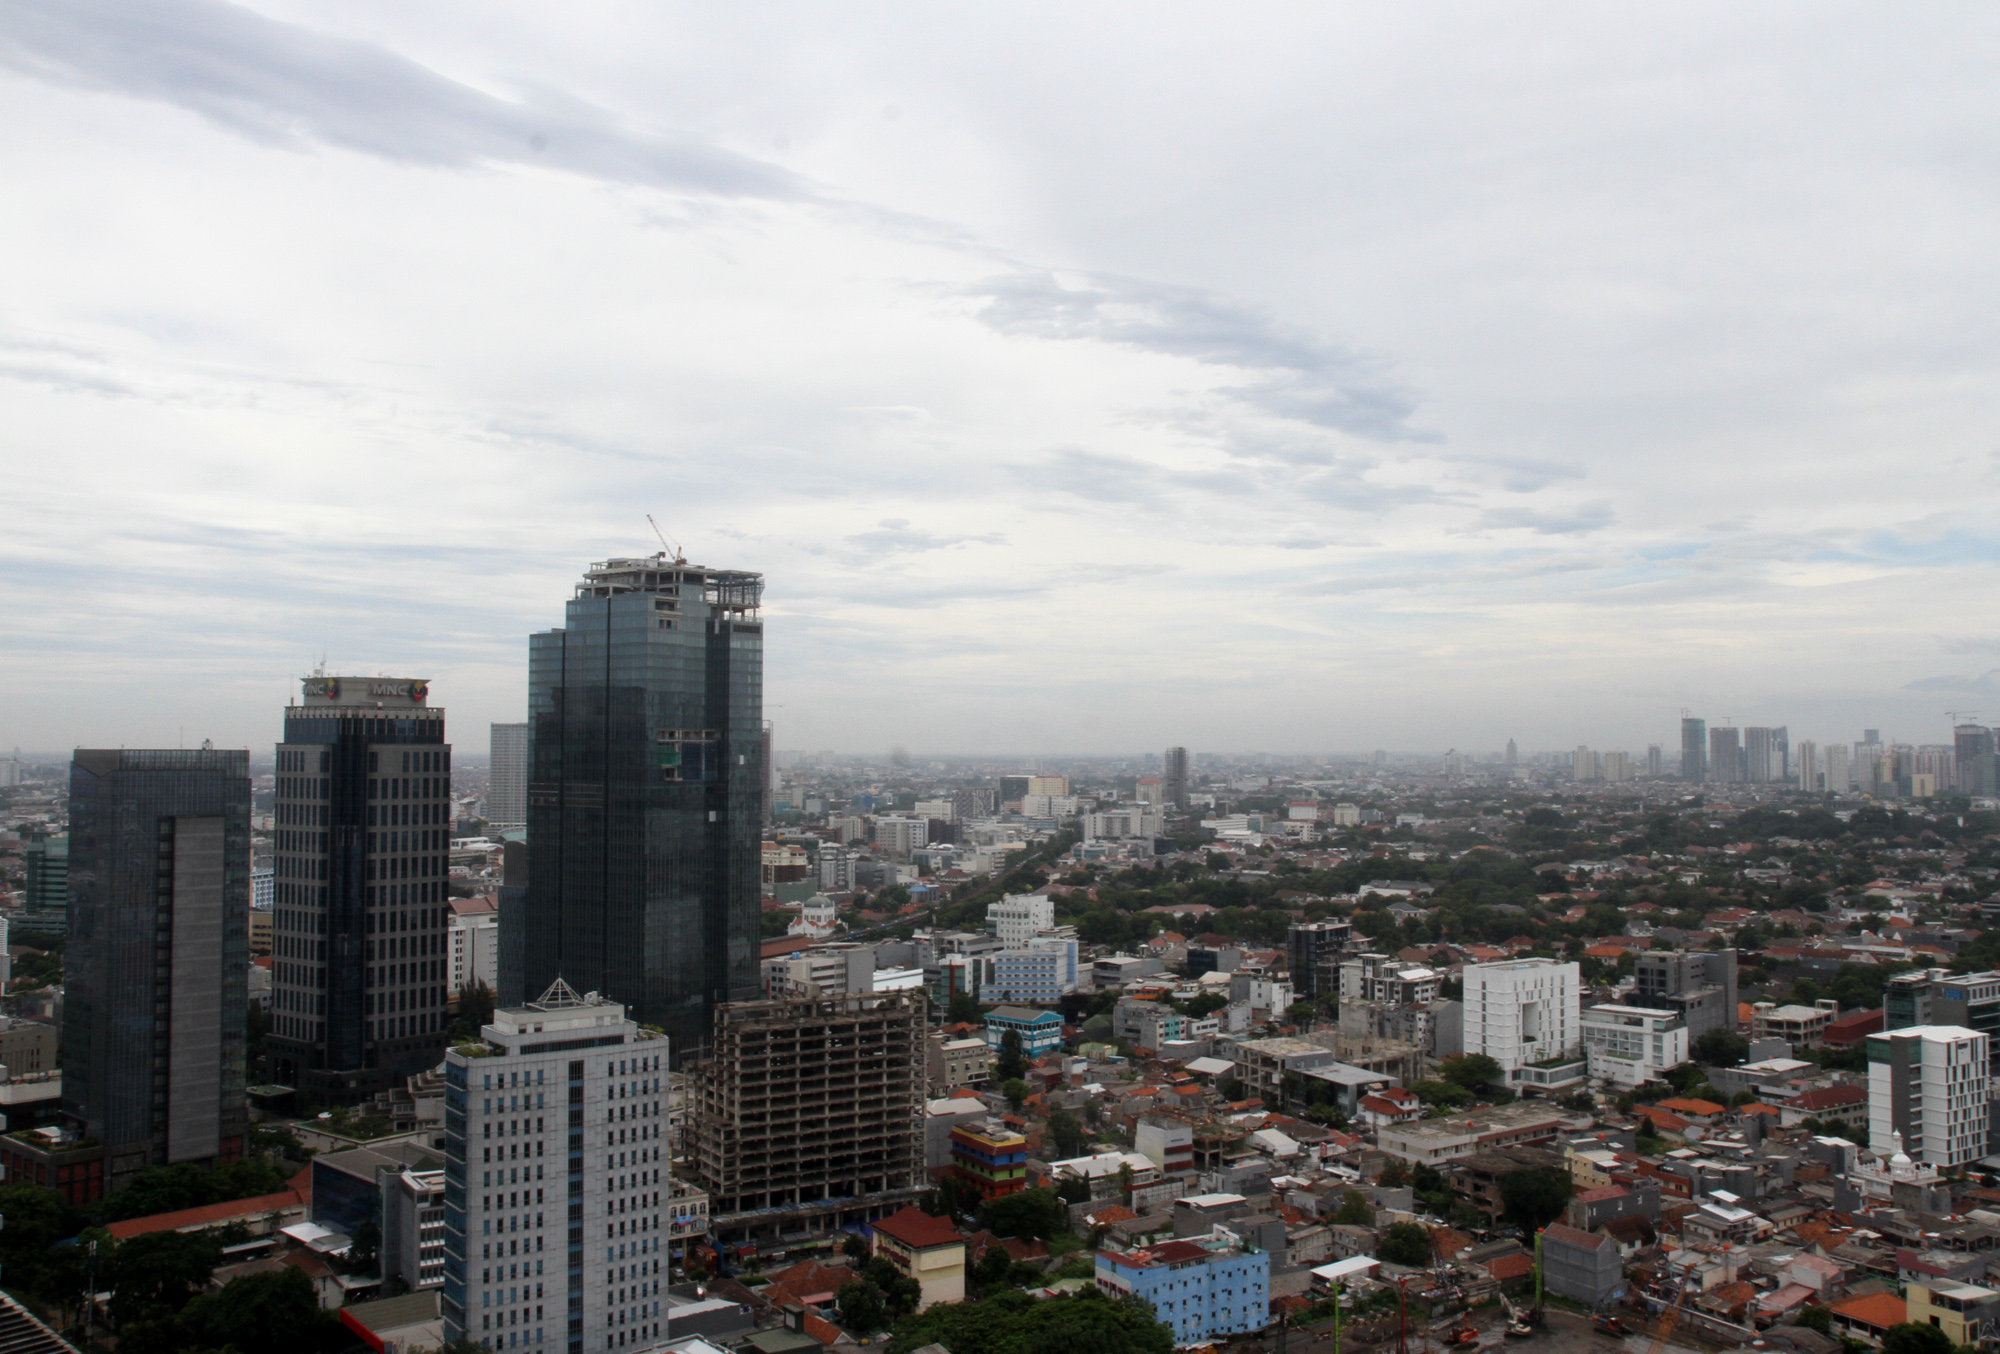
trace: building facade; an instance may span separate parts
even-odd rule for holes
[[[245,1012],[248,958],[247,914],[251,799],[246,750],[77,750],[71,765],[69,889],[71,910],[62,1029],[63,1117],[106,1152],[105,1184],[114,1191],[145,1166],[229,1161],[242,1156],[245,1132]]]
[[[1015,1007],[999,1006],[987,1012],[984,1021],[984,1030],[987,1043],[995,1050],[1001,1048],[1008,1032],[1019,1035],[1022,1054],[1031,1059],[1061,1047],[1063,1022],[1060,1015],[1054,1011]]]
[[[1686,1023],[1677,1011],[1622,1005],[1596,1005],[1581,1011],[1580,1027],[1589,1076],[1624,1088],[1659,1079],[1666,1070],[1687,1061],[1689,1045]]]
[[[930,1216],[915,1207],[907,1207],[875,1223],[872,1234],[872,1251],[919,1285],[918,1311],[937,1304],[963,1301],[966,1295],[966,1242],[949,1220]]]
[[[455,899],[449,901],[447,981],[451,992],[455,994],[470,984],[482,984],[496,993],[498,988],[500,924],[497,900],[490,897]]]
[[[1335,994],[1339,978],[1337,964],[1352,932],[1352,923],[1340,921],[1292,922],[1287,929],[1287,946],[1290,978],[1295,991],[1300,999],[1313,1000]],[[1322,975],[1321,965],[1328,962],[1335,966]]]
[[[1920,1163],[1949,1169],[1988,1154],[1990,1057],[1988,1035],[1959,1027],[1927,1025],[1872,1033],[1866,1040],[1869,1075],[1869,1142],[1885,1145],[1899,1139],[1906,1153]]]
[[[380,1273],[384,1279],[399,1278],[412,1290],[439,1288],[444,1284],[447,1254],[445,1216],[446,1173],[442,1170],[417,1171],[406,1167],[395,1172],[384,1171],[380,1183],[381,1214]]]
[[[1679,773],[1681,780],[1698,783],[1708,780],[1707,743],[1707,730],[1705,719],[1683,717],[1681,724],[1681,749]]]
[[[688,1069],[687,1158],[710,1202],[712,1224],[725,1214],[768,1213],[775,1226],[778,1214],[789,1210],[788,1231],[815,1205],[892,1199],[923,1184],[925,998],[920,991],[864,996],[723,1004],[717,1011],[710,1055]]]
[[[316,676],[304,680],[302,702],[288,707],[276,759],[272,1020],[265,1061],[267,1078],[326,1099],[357,1100],[437,1065],[446,1021],[446,888],[451,820],[449,748],[443,709],[428,705],[428,683],[423,680]]]
[[[984,929],[1009,949],[1023,949],[1035,935],[1054,926],[1054,900],[1044,894],[1009,895],[988,905]]]
[[[490,727],[489,787],[486,815],[489,825],[524,826],[527,821],[527,793],[529,762],[529,724],[523,723],[493,723]]]
[[[1738,962],[1734,949],[1715,951],[1666,951],[1638,953],[1634,975],[1633,1005],[1677,1011],[1682,1017],[1691,1042],[1712,1029],[1734,1031],[1738,1013]]]
[[[455,1048],[446,1055],[445,1279],[442,1304],[447,1342],[481,1341],[498,1354],[594,1354],[656,1344],[665,1336],[665,1206],[671,1148],[666,1115],[667,1048],[628,1019],[624,1006],[555,984],[534,1003],[497,1010],[476,1048]]]
[[[1190,808],[1190,757],[1186,747],[1168,747],[1163,757],[1161,781],[1161,790],[1165,805],[1176,813],[1186,814]]]
[[[522,911],[525,990],[539,991],[559,978],[627,1004],[637,1019],[666,1030],[676,1058],[693,1057],[710,1036],[710,1014],[717,1004],[757,996],[763,733],[761,575],[691,566],[663,554],[593,563],[566,606],[565,626],[530,638],[529,883]]]
[[[1027,1144],[1024,1136],[1008,1128],[999,1119],[989,1118],[982,1122],[958,1124],[950,1132],[950,1164],[946,1173],[963,1190],[984,1200],[1022,1191],[1027,1187],[1026,1172]]]
[[[1466,966],[1463,971],[1464,997],[1464,1050],[1469,1054],[1480,1053],[1494,1059],[1509,1076],[1510,1085],[1521,1080],[1516,1074],[1534,1064],[1574,1056],[1581,1050],[1580,971],[1578,963],[1526,958]]]
[[[1205,1236],[1181,1238],[1126,1252],[1100,1251],[1096,1254],[1097,1287],[1113,1297],[1137,1296],[1152,1304],[1157,1319],[1172,1328],[1176,1345],[1185,1346],[1263,1330],[1269,1323],[1270,1253],[1251,1245],[1223,1226]]]

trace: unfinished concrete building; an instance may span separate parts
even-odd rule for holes
[[[710,1199],[711,1229],[723,1239],[767,1244],[880,1216],[912,1201],[928,1182],[924,1154],[926,996],[919,990],[879,994],[722,1004],[716,1011],[709,1057],[688,1068],[687,1164]]]

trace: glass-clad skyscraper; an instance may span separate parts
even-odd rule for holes
[[[62,1033],[64,1115],[105,1150],[107,1186],[115,1191],[145,1167],[186,1162],[212,1164],[242,1156],[246,1126],[244,1057],[251,800],[247,750],[76,750],[70,771],[70,876],[71,914]]]
[[[559,980],[624,1004],[637,1020],[666,1030],[677,1062],[706,1046],[713,1004],[759,997],[756,969],[763,762],[761,574],[693,566],[662,554],[593,563],[567,605],[564,627],[531,636],[529,709],[531,729],[527,892],[517,916],[503,911],[502,926],[520,925],[520,973],[503,973],[502,1001],[513,1005]]]
[[[276,759],[272,1028],[266,1042],[268,1074],[275,1082],[339,1100],[363,1098],[438,1065],[446,1029],[451,750],[445,743],[445,711],[428,704],[428,682],[419,679],[315,676],[304,680],[302,703],[288,707]]]

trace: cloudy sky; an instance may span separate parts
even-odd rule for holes
[[[769,712],[786,748],[867,751],[1319,750],[1672,745],[1680,707],[1821,739],[1947,740],[1946,709],[2000,714],[1995,505],[2000,502],[2000,11],[1972,4],[755,5],[18,0],[0,9],[0,454],[8,510],[0,540],[0,745],[271,743],[294,678],[311,667],[430,676],[467,750],[484,750],[483,723],[522,716],[526,633],[552,625],[583,562],[650,549],[649,511],[699,560],[767,574]]]

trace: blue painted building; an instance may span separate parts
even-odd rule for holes
[[[1269,1323],[1270,1254],[1254,1247],[1224,1228],[1207,1235],[1173,1240],[1129,1252],[1099,1251],[1096,1256],[1096,1281],[1100,1289],[1112,1297],[1136,1296],[1152,1303],[1157,1319],[1172,1328],[1176,1344],[1185,1346],[1223,1337],[1262,1331]]]
[[[984,1026],[986,1040],[989,1046],[997,1050],[1002,1047],[1006,1033],[1011,1030],[1020,1034],[1022,1053],[1031,1058],[1058,1049],[1062,1042],[1062,1018],[1056,1011],[1006,1006],[1000,1006],[987,1013]]]

